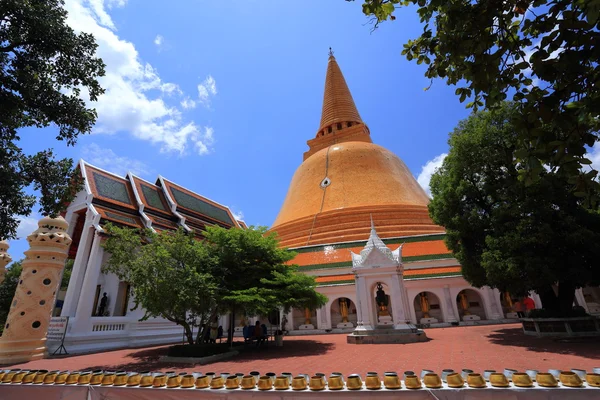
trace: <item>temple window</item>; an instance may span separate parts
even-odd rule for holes
[[[347,127],[351,127],[353,123],[352,122],[348,122],[347,125]]]
[[[332,133],[332,128],[330,125],[328,128],[328,133]]]
[[[337,130],[341,130],[342,129],[342,125],[343,124],[339,123],[337,125]]]

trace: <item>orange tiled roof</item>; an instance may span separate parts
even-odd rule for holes
[[[289,263],[304,266],[309,265],[326,264],[340,262],[351,262],[351,251],[358,254],[365,246],[358,247],[327,250],[315,252],[300,253]],[[413,242],[405,244],[402,250],[403,257],[419,256],[426,255],[450,253],[443,240],[437,240],[435,241]],[[388,247],[395,249],[399,245],[393,245]]]
[[[453,266],[449,267],[428,268],[418,269],[404,270],[404,277],[416,277],[426,275],[434,275],[453,274],[461,272],[461,266]],[[345,275],[326,276],[322,276],[315,279],[317,283],[329,283],[352,280],[354,279],[354,274],[343,274]]]

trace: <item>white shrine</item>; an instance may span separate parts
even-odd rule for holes
[[[352,271],[355,275],[357,307],[357,327],[348,337],[348,343],[406,343],[424,341],[428,340],[423,330],[418,329],[411,322],[409,302],[403,279],[402,244],[395,250],[390,250],[378,236],[371,220],[371,232],[365,248],[358,254],[352,253]]]

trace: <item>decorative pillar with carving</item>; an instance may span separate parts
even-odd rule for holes
[[[10,246],[8,244],[6,241],[2,240],[1,242],[0,240],[0,283],[2,283],[5,277],[6,270],[5,268],[12,260],[11,256],[8,254],[8,250]]]
[[[25,253],[25,259],[22,264],[23,269],[7,319],[3,334],[0,340],[0,363],[19,363],[43,358],[46,350],[46,335],[62,271],[66,260],[71,239],[67,233],[68,224],[62,217],[54,218],[45,217],[39,221],[37,230],[27,237],[30,247]]]

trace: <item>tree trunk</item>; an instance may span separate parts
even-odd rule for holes
[[[573,307],[573,303],[575,299],[575,294],[576,286],[571,282],[566,280],[564,281],[559,281],[558,288],[558,303],[559,309],[562,315],[566,316],[572,312]]]
[[[545,291],[540,291],[539,293],[542,303],[542,308],[548,310],[552,310],[558,312],[559,310],[558,300],[552,286],[548,286]]]
[[[203,317],[202,317],[200,321],[198,333],[197,334],[195,343],[197,344],[201,344],[202,339],[204,336],[206,328],[207,330],[207,325]],[[204,329],[203,327],[204,325]]]
[[[229,326],[227,344],[231,347],[232,347],[233,339],[235,324],[235,306],[234,306],[231,311],[230,316]]]
[[[192,330],[191,332],[190,325],[186,322],[182,324],[184,328],[186,339],[187,337],[188,344],[192,345],[194,344],[194,340]]]

